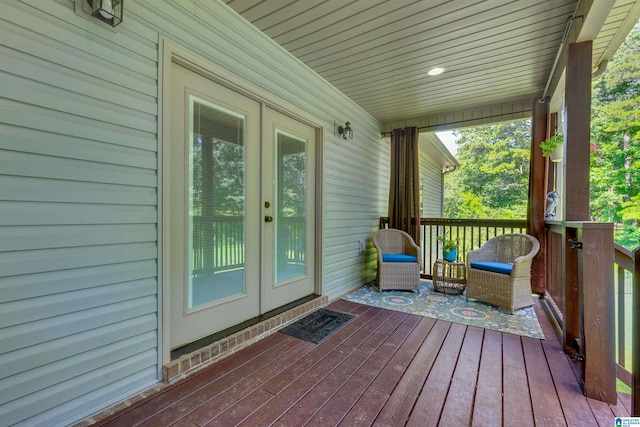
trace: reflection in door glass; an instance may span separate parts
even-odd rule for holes
[[[302,276],[306,274],[306,237],[307,175],[307,144],[304,139],[276,130],[276,197],[277,203],[276,207],[275,266],[275,283],[281,282]]]
[[[190,123],[188,208],[189,224],[189,264],[190,268],[188,296],[190,309],[236,295],[244,293],[245,226],[244,222],[245,200],[244,176],[245,172],[245,119],[242,115],[190,95]]]

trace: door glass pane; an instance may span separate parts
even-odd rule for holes
[[[276,130],[276,208],[275,265],[275,283],[283,282],[306,274],[306,236],[307,176],[307,144],[305,140],[287,133]]]
[[[188,307],[192,308],[244,293],[245,226],[244,222],[245,202],[244,176],[245,172],[245,116],[190,95],[190,122],[188,210],[189,224],[189,248]]]

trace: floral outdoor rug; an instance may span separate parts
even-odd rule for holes
[[[467,301],[464,295],[450,295],[436,292],[431,282],[422,280],[420,294],[413,291],[389,291],[379,292],[376,285],[367,285],[343,297],[342,299],[357,303],[434,318],[467,325],[539,339],[545,339],[542,331],[533,307],[527,307],[516,310],[512,316],[506,309],[482,302],[471,300]]]

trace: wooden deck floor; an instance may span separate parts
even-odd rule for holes
[[[563,352],[543,311],[536,307],[547,340],[542,341],[341,301],[329,305],[330,309],[357,314],[357,318],[319,345],[277,333],[221,361],[102,421],[98,425],[113,426],[215,426],[303,426],[433,426],[437,425],[456,426],[613,426],[615,416],[629,416],[630,398],[625,394],[616,407],[584,397],[569,361]]]

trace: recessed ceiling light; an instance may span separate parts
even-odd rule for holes
[[[434,76],[442,74],[445,70],[445,68],[441,67],[434,67],[428,71],[428,75],[430,76]]]

